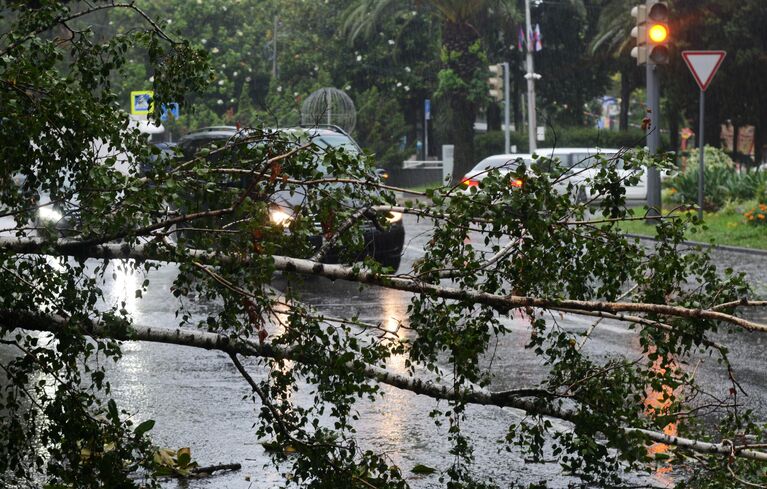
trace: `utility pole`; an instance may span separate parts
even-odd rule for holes
[[[278,23],[278,17],[276,16],[274,17],[273,36],[273,65],[272,70],[273,78],[278,79],[277,51],[277,45]]]
[[[528,125],[529,147],[529,153],[532,154],[537,150],[537,144],[536,140],[537,132],[536,113],[535,80],[536,76],[534,71],[533,58],[533,49],[531,35],[532,30],[531,21],[530,0],[525,0],[526,37],[527,41],[527,72],[525,76],[527,80],[528,96],[528,113],[529,121]]]
[[[425,99],[424,102],[424,160],[428,160],[429,148],[429,122],[431,119],[431,99]]]
[[[508,62],[503,63],[504,69],[504,101],[505,99],[504,117],[505,129],[504,127],[505,153],[510,154],[510,132],[511,128],[510,117],[510,107],[511,103],[510,94],[510,66]]]

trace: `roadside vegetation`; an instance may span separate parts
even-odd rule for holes
[[[751,206],[749,202],[739,206],[728,207],[718,212],[704,212],[704,218],[703,225],[691,227],[685,232],[685,238],[690,241],[767,250],[767,225],[755,226],[745,214],[749,212],[745,209],[760,209],[752,200],[755,205]],[[655,236],[655,226],[642,221],[627,221],[620,223],[620,228],[630,234]],[[672,213],[681,217],[698,215],[696,210],[687,210]],[[764,220],[754,216],[760,221]]]
[[[727,154],[717,148],[705,147],[705,188],[703,225],[689,227],[685,236],[690,241],[760,249],[767,249],[767,172],[752,168],[738,168]],[[699,175],[698,150],[693,150],[682,162],[684,169],[664,181],[663,202],[665,214],[681,217],[697,216],[698,182]],[[654,226],[641,221],[622,222],[619,227],[628,233],[651,236],[655,235]]]

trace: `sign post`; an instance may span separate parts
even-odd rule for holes
[[[726,51],[684,51],[682,54],[685,62],[692,73],[700,89],[700,99],[699,132],[698,136],[699,142],[699,165],[698,200],[698,217],[702,222],[703,216],[704,192],[705,186],[704,179],[705,159],[704,161],[705,97],[705,93],[707,89],[726,56]]]
[[[429,127],[429,122],[431,119],[431,103],[430,99],[425,99],[424,102],[424,160],[428,160],[429,146],[429,141],[428,137]]]

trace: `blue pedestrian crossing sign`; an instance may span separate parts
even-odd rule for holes
[[[161,121],[167,121],[170,117],[173,120],[177,120],[180,115],[180,111],[179,104],[175,102],[170,103],[162,105],[161,116]]]

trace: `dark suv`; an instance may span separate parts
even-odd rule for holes
[[[387,217],[388,225],[382,226],[370,219],[363,220],[364,249],[353,258],[359,261],[365,257],[371,257],[383,265],[398,270],[404,245],[405,234],[401,213],[392,213]],[[311,140],[320,150],[328,148],[342,149],[354,155],[362,154],[360,147],[346,132],[335,126],[280,128],[273,131],[295,136],[301,139]],[[185,158],[191,158],[201,149],[217,142],[234,141],[240,133],[237,127],[217,126],[202,129],[186,136],[178,141],[178,145]],[[289,221],[292,215],[292,211],[300,205],[303,197],[300,193],[281,191],[272,197],[270,209],[270,220],[277,225]],[[310,236],[309,240],[312,250],[320,250],[325,240],[318,224],[316,234]],[[338,263],[341,259],[339,250],[331,247],[321,260],[327,263]],[[327,176],[333,176],[319,164],[318,169]]]

